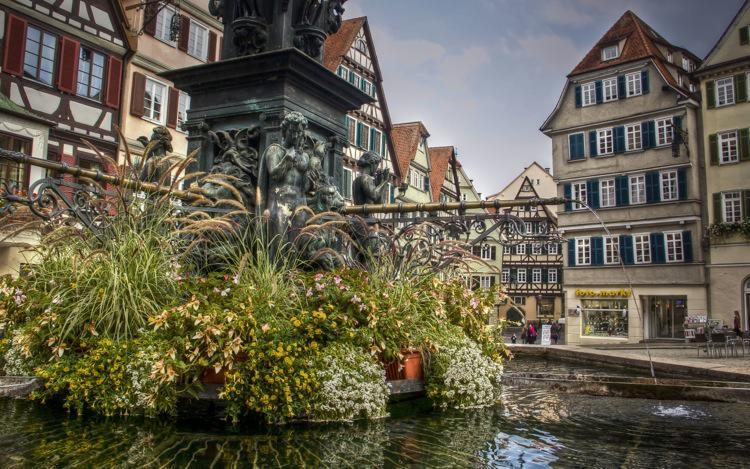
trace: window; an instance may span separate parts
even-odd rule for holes
[[[188,45],[187,53],[192,56],[200,60],[206,60],[207,56],[208,42],[208,29],[205,27],[191,20],[191,22],[189,30]]]
[[[633,237],[633,242],[635,254],[635,258],[634,260],[636,264],[646,264],[651,263],[650,238],[650,234],[634,234]]]
[[[600,207],[613,207],[616,205],[615,184],[615,179],[605,179],[600,181]]]
[[[376,129],[372,129],[370,142],[369,143],[369,150],[373,151],[379,154],[381,153],[382,141],[382,133]]]
[[[526,301],[526,297],[524,296],[513,296],[512,298],[511,296],[511,301],[516,305],[525,305]]]
[[[547,245],[548,253],[551,254],[558,254],[558,244],[556,243],[551,243]]]
[[[166,86],[149,78],[146,78],[145,92],[144,97],[144,118],[159,123],[163,123],[165,114],[163,110],[166,103]]]
[[[105,59],[104,55],[86,48],[80,46],[77,82],[77,95],[100,101],[104,74],[104,69]]]
[[[721,164],[737,162],[738,160],[738,136],[736,131],[719,134],[720,162]]]
[[[642,149],[642,143],[641,124],[633,124],[625,126],[626,140],[626,151],[634,151]]]
[[[666,145],[671,144],[672,140],[672,118],[660,119],[656,120],[657,140],[657,145]]]
[[[357,145],[364,149],[369,149],[370,131],[370,127],[367,125],[362,123],[358,123],[358,128]]]
[[[425,174],[421,171],[415,168],[411,168],[410,173],[410,185],[420,190],[424,190],[424,184]]]
[[[519,255],[525,255],[526,253],[526,244],[521,243],[523,244],[518,244],[516,247],[516,254]]]
[[[603,240],[605,255],[604,264],[620,264],[619,243],[619,236],[605,236]]]
[[[729,223],[734,223],[741,222],[742,220],[741,193],[739,192],[726,192],[722,194],[724,222]]]
[[[664,232],[666,243],[666,262],[683,262],[684,258],[683,253],[682,232]]]
[[[540,268],[536,268],[532,269],[532,283],[537,284],[543,283],[542,282],[542,269]]]
[[[667,171],[661,172],[660,176],[661,180],[661,201],[668,201],[677,200],[678,196],[678,190],[677,171]]]
[[[669,63],[673,63],[673,55],[671,51],[669,51],[667,55],[667,60]]]
[[[340,65],[337,70],[337,75],[343,79],[348,80],[349,69],[345,67]]]
[[[607,102],[619,99],[618,98],[618,88],[617,77],[613,78],[607,79],[602,80],[603,92],[603,101]]]
[[[542,253],[542,244],[538,243],[536,243],[532,245],[532,254],[535,255],[541,255]]]
[[[636,73],[626,74],[626,89],[627,97],[637,96],[642,94],[641,73],[637,71]]]
[[[579,182],[571,184],[571,195],[572,199],[586,203],[587,197],[587,187],[586,182]],[[584,208],[584,206],[577,202],[573,202],[572,207],[573,210],[579,210]]]
[[[169,7],[164,7],[159,12],[156,19],[155,33],[155,37],[160,40],[174,46],[176,43],[172,35],[171,28],[174,16],[176,14],[174,9]]]
[[[716,88],[716,105],[721,106],[734,104],[735,100],[734,80],[733,77],[729,77],[717,80],[716,80],[715,84]]]
[[[55,36],[40,30],[32,26],[28,26],[26,33],[26,42],[23,72],[24,76],[33,79],[37,80],[48,85],[52,85],[53,79],[57,40]]]
[[[356,141],[357,122],[356,120],[352,118],[347,116],[348,135],[349,143],[353,145]]]
[[[344,167],[343,172],[341,194],[344,198],[348,199],[352,199],[352,189],[353,173],[351,169]]]
[[[569,145],[569,160],[580,160],[585,158],[585,152],[584,133],[577,133],[575,134],[570,134],[568,139]]]
[[[531,222],[525,222],[524,225],[525,233],[527,234],[531,234],[534,232],[533,229],[533,223]]]
[[[501,278],[501,283],[506,284],[510,283],[510,269],[508,268],[504,268],[502,269]]]
[[[527,269],[523,268],[521,268],[517,270],[517,283],[526,283],[527,279]]]
[[[689,87],[690,92],[691,92],[695,93],[697,89],[695,84],[690,82]]]
[[[362,78],[360,82],[360,87],[361,91],[365,92],[366,94],[371,95],[373,86],[371,82],[363,78]]]
[[[484,289],[488,289],[492,287],[494,282],[493,283],[494,278],[491,276],[480,276],[480,287]]]
[[[613,128],[608,128],[604,129],[597,130],[598,150],[598,155],[604,155],[613,153],[614,150],[613,145]]]
[[[360,87],[361,77],[353,71],[349,71],[349,79],[348,81],[353,85],[358,88]]]
[[[596,104],[596,86],[594,82],[589,83],[581,85],[582,95],[582,105],[587,106]]]
[[[591,265],[591,242],[590,238],[576,238],[576,265]]]
[[[602,60],[605,61],[611,60],[617,58],[619,55],[619,45],[612,45],[602,49]]]
[[[24,191],[28,190],[28,173],[29,165],[25,165],[9,160],[0,158],[0,183],[9,185],[12,184],[19,190]],[[7,150],[16,151],[31,156],[31,141],[19,138],[14,135],[0,133],[0,147]]]
[[[507,245],[504,245],[503,248],[503,254],[506,255],[510,255],[511,253],[511,247]]]
[[[177,129],[182,130],[182,126],[187,119],[187,111],[190,107],[190,96],[184,92],[180,92],[179,95],[178,107],[177,122]]]
[[[493,260],[492,251],[493,251],[492,246],[488,245],[489,244],[485,244],[481,246],[480,257],[483,260]]]
[[[682,68],[686,71],[691,72],[693,71],[693,67],[692,62],[688,59],[684,57],[682,59]]]
[[[551,269],[548,269],[548,283],[557,283],[558,281],[558,270],[553,268],[549,268]]]
[[[628,338],[628,299],[581,299],[583,336],[608,337],[615,337]]]
[[[629,199],[630,204],[642,204],[646,202],[646,192],[645,175],[640,174],[638,175],[633,175],[629,176]]]

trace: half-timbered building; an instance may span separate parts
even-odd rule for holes
[[[349,145],[345,153],[343,175],[341,183],[342,194],[348,202],[352,201],[352,182],[357,176],[357,162],[364,152],[373,151],[383,156],[382,168],[388,168],[393,175],[394,182],[401,180],[402,176],[396,163],[391,131],[392,125],[383,87],[383,79],[367,17],[361,17],[344,21],[339,31],[335,34],[328,37],[324,49],[324,65],[331,71],[374,98],[374,101],[348,114],[347,121]],[[389,193],[390,202],[396,195],[392,184]]]
[[[509,320],[519,321],[522,317],[528,320],[550,320],[559,319],[563,310],[562,301],[562,284],[563,250],[558,242],[544,242],[522,241],[519,233],[511,242],[502,248],[502,261],[501,282],[510,300],[503,305],[500,312],[501,316]],[[489,200],[526,200],[534,198],[554,197],[556,193],[556,184],[549,171],[535,162],[528,167],[503,190],[489,197]],[[513,207],[507,213],[523,220],[525,232],[530,235],[555,232],[557,219],[553,207],[539,206]]]

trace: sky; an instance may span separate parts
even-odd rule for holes
[[[344,18],[368,16],[376,51],[383,74],[385,94],[393,122],[423,121],[431,135],[429,146],[453,145],[458,149],[459,159],[483,197],[498,192],[535,160],[545,167],[551,167],[551,142],[538,129],[553,109],[563,89],[567,75],[626,10],[630,9],[670,42],[689,49],[699,57],[705,57],[739,9],[744,0],[348,0]]]

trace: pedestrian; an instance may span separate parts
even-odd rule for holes
[[[527,324],[524,324],[521,331],[521,339],[523,344],[527,344],[528,342],[528,328]]]
[[[530,323],[527,335],[529,339],[529,344],[534,344],[536,340],[537,334],[537,333],[536,329],[532,321],[532,323]]]
[[[735,310],[734,313],[734,330],[738,337],[741,337],[741,321],[739,311]]]
[[[517,340],[517,338],[515,334],[516,333],[513,333],[511,339],[512,344],[516,344]]]
[[[557,345],[559,337],[559,324],[556,320],[551,326],[551,338],[553,341],[555,345]]]

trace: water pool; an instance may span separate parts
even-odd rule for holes
[[[53,406],[41,406],[20,400],[0,400],[0,467],[289,467],[614,467],[750,467],[750,409],[736,404],[641,400],[559,394],[544,389],[505,386],[502,403],[491,408],[441,413],[427,409],[421,400],[394,407],[392,417],[380,421],[338,425],[300,425],[278,428],[245,427],[233,429],[220,421],[197,419],[170,422],[133,419],[76,418]],[[517,360],[508,369],[624,373],[620,371],[540,360]]]

